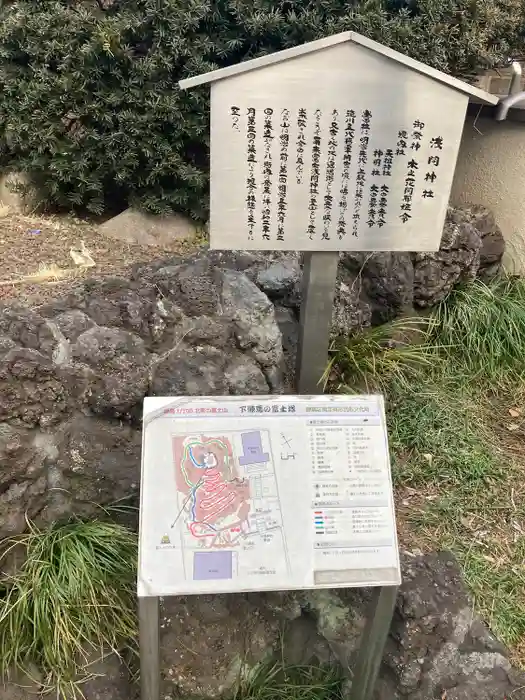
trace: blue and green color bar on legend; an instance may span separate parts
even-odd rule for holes
[[[315,519],[315,525],[316,533],[319,534],[323,534],[324,532],[324,527],[325,523],[324,519],[324,515],[322,511],[317,511],[314,513]]]
[[[334,517],[328,513],[328,515],[323,511],[314,511],[314,516],[315,532],[320,535],[335,531],[334,526]]]

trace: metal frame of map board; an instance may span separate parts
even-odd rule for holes
[[[373,405],[373,400],[377,401],[379,421],[383,435],[387,439],[382,397],[322,396],[284,396],[146,398],[144,411],[143,464],[141,479],[141,515],[140,552],[142,552],[144,533],[144,477],[147,428],[153,418],[169,415],[173,424],[173,412],[185,406],[209,407],[220,405],[233,406],[232,410],[250,410],[250,406],[256,407],[262,411],[265,406],[280,404],[293,405],[295,414],[297,401],[303,406],[330,405],[329,410],[336,411],[343,424],[345,418],[356,417],[349,411],[345,414],[340,407],[348,404],[353,411],[353,402]],[[396,601],[398,578],[393,585],[382,585],[369,580],[345,585],[374,587],[371,607],[354,671],[352,686],[352,700],[371,700]],[[139,591],[139,621],[142,700],[160,700],[160,595],[156,589],[145,587],[141,584]],[[175,453],[171,453],[173,438],[186,434],[186,428],[182,426],[185,420],[198,421],[204,416],[198,414],[188,415],[188,409],[184,409],[186,417],[181,416],[181,429],[167,431],[170,442],[170,460],[175,460]],[[388,447],[385,442],[389,494],[398,574],[399,576],[399,559],[391,490],[390,466],[388,456]],[[275,459],[269,428],[267,432],[270,451],[266,456],[270,461],[277,481],[277,465],[283,468],[283,455]],[[235,421],[236,429],[216,428],[220,432],[240,432],[253,430],[248,423],[246,428],[238,430],[239,417],[231,415],[231,420]],[[308,418],[317,418],[319,414],[306,415],[300,413],[296,416],[306,422],[302,429],[309,430],[308,426],[319,424],[308,422]],[[312,588],[345,587],[344,583],[337,581],[311,586]],[[287,587],[280,585],[276,587],[242,589],[247,590],[283,590]],[[307,587],[294,585],[290,588],[295,590]],[[139,578],[144,574],[139,563]],[[208,420],[217,424],[211,414]],[[194,427],[189,434],[199,431]],[[296,418],[287,414],[287,418]],[[186,590],[184,594],[192,594]],[[142,562],[141,554],[138,561]]]

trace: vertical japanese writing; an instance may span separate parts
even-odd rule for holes
[[[368,216],[367,225],[370,227],[374,226],[376,222],[375,218],[376,216],[376,212],[379,189],[379,186],[376,184],[372,184],[370,188],[370,193],[368,209]]]
[[[313,239],[315,232],[315,224],[316,214],[318,207],[319,183],[319,168],[321,149],[321,128],[320,124],[321,116],[321,112],[318,108],[314,114],[314,120],[311,169],[309,193],[309,224],[307,228],[307,232],[310,239]]]
[[[411,150],[418,152],[421,147],[421,142],[423,138],[423,131],[425,124],[419,120],[415,120],[413,123],[413,129],[411,135],[412,141],[410,146]]]
[[[255,226],[256,190],[255,167],[256,161],[256,148],[255,144],[256,134],[256,112],[255,108],[247,108],[247,162],[248,166],[247,183],[247,194],[246,198],[248,233],[249,240],[253,240],[253,234]]]
[[[329,231],[332,219],[333,196],[332,191],[335,173],[335,166],[337,146],[337,136],[339,132],[339,124],[338,120],[339,114],[338,109],[332,111],[327,152],[326,177],[326,189],[324,197],[323,231],[322,236],[322,240],[330,240]]]
[[[346,215],[348,203],[350,168],[352,160],[352,152],[355,133],[354,125],[355,125],[355,110],[347,110],[345,114],[344,145],[344,149],[342,163],[342,170],[339,205],[339,217],[337,225],[337,235],[340,240],[346,235]]]
[[[393,160],[394,156],[393,149],[386,149],[384,156],[382,173],[383,177],[392,175],[392,170]]]
[[[424,179],[426,187],[423,190],[422,195],[423,199],[430,199],[434,198],[434,191],[432,187],[438,177],[436,170],[439,166],[441,157],[436,154],[428,157],[427,164],[429,168],[425,175]],[[430,148],[439,151],[443,150],[443,137],[439,136],[430,138]]]
[[[406,154],[407,143],[408,137],[408,132],[405,130],[400,130],[398,133],[398,139],[396,145],[396,155],[400,156]]]
[[[289,137],[290,125],[290,111],[284,107],[281,112],[281,130],[279,139],[280,143],[280,156],[279,179],[278,192],[277,215],[277,240],[284,241],[284,224],[287,208],[288,172],[288,151],[290,136]]]
[[[412,218],[413,198],[417,175],[416,172],[419,168],[419,163],[413,155],[407,164],[407,173],[405,179],[405,186],[403,192],[403,198],[400,208],[401,212],[399,217],[404,225]],[[413,128],[411,134],[410,150],[417,153],[421,147],[421,142],[423,138],[424,123],[417,119],[413,123]]]
[[[405,179],[405,185],[403,193],[403,198],[401,206],[401,213],[399,217],[403,223],[407,223],[408,220],[412,218],[412,203],[416,179],[416,171],[419,166],[417,161],[412,158],[407,164],[407,173]]]
[[[376,149],[373,153],[373,168],[371,172],[371,176],[381,176],[382,160],[384,153],[381,149]]]
[[[360,132],[359,150],[358,159],[358,168],[356,178],[356,189],[354,199],[354,207],[352,235],[356,237],[358,236],[359,223],[361,218],[361,211],[363,195],[363,190],[366,183],[366,166],[368,159],[369,136],[372,113],[367,109],[362,112]]]
[[[386,217],[388,202],[389,186],[383,184],[380,189],[379,198],[379,204],[377,226],[380,228],[386,224]]]
[[[240,131],[239,123],[240,119],[240,107],[235,106],[231,106],[230,111],[232,119],[232,129],[237,130],[235,131]]]
[[[296,147],[297,156],[296,157],[296,179],[297,185],[301,185],[303,180],[304,170],[304,155],[306,143],[305,135],[305,131],[307,124],[307,113],[306,109],[302,108],[298,110],[298,116],[297,123],[298,133]]]
[[[272,165],[272,142],[274,138],[273,131],[274,130],[272,117],[273,113],[273,109],[268,107],[264,109],[264,120],[263,139],[264,145],[263,168],[262,219],[262,238],[267,241],[270,240],[271,220],[271,203],[273,170]]]

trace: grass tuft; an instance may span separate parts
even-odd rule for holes
[[[525,365],[523,361],[525,354],[525,279],[504,277],[487,285],[479,280],[454,290],[444,302],[437,307],[433,314],[433,322],[431,326],[430,341],[440,348],[440,353],[455,363],[456,371],[461,371],[467,376],[496,381],[513,377],[521,381],[525,376]]]
[[[15,548],[24,547],[24,559],[17,571],[0,582],[0,671],[4,677],[14,667],[30,676],[35,664],[42,674],[42,684],[46,690],[55,689],[59,698],[78,694],[76,684],[93,654],[111,650],[117,653],[136,638],[135,597],[135,577],[137,554],[136,536],[125,527],[109,522],[100,521],[84,522],[76,519],[64,524],[56,524],[44,531],[29,523],[29,533],[4,541],[4,558]]]
[[[343,678],[339,671],[332,666],[320,666],[300,665],[288,666],[281,662],[270,662],[258,666],[245,677],[241,679],[231,700],[343,700]]]
[[[412,376],[417,376],[423,368],[429,368],[436,363],[436,356],[433,347],[425,342],[428,334],[428,319],[401,319],[385,325],[359,332],[345,339],[339,339],[332,348],[331,357],[323,378],[323,382],[356,390],[373,391],[385,388],[390,382],[395,381],[402,384],[409,382]]]

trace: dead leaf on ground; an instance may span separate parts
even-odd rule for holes
[[[519,430],[520,426],[519,425],[515,423],[511,423],[506,426],[508,431],[513,432],[517,430]]]
[[[94,267],[96,264],[90,252],[86,247],[83,240],[80,240],[80,248],[70,247],[70,254],[75,264],[82,267]]]
[[[511,417],[516,418],[520,416],[521,416],[522,410],[516,407],[514,408],[510,408],[508,412]]]

